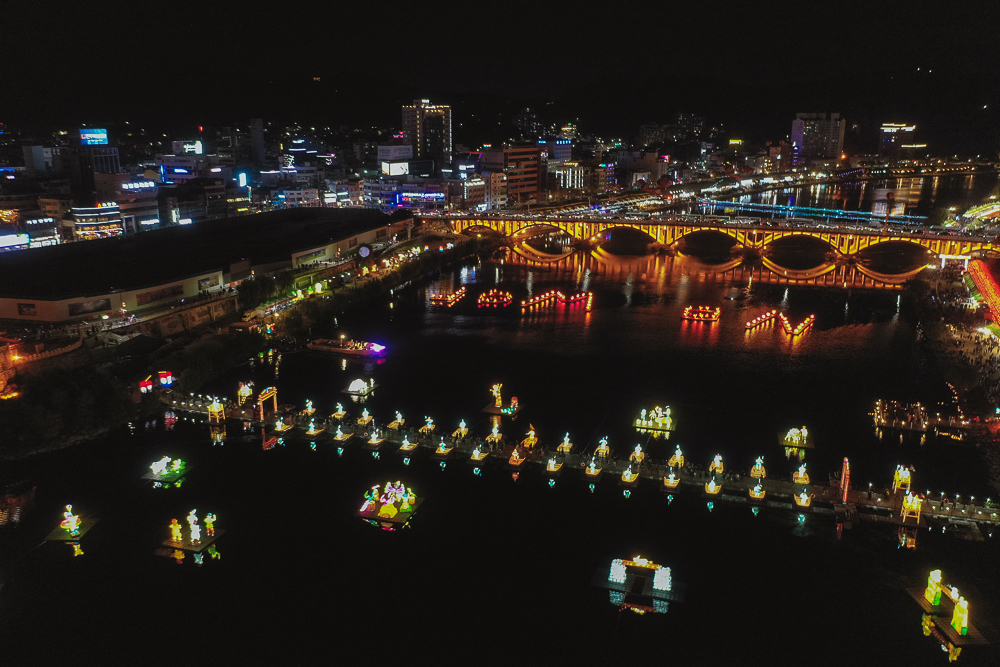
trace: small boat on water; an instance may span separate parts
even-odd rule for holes
[[[374,343],[362,341],[346,340],[342,339],[338,340],[325,339],[319,338],[307,344],[307,348],[311,350],[351,356],[368,357],[376,357],[384,355],[386,350],[385,346]]]

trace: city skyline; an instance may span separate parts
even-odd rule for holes
[[[931,23],[918,16],[856,10],[839,4],[830,21],[827,10],[808,6],[762,14],[742,7],[706,16],[693,9],[619,10],[603,16],[591,9],[567,15],[543,8],[532,21],[503,18],[468,25],[458,16],[417,16],[407,26],[409,48],[387,31],[379,36],[387,48],[373,48],[366,31],[345,28],[367,22],[350,8],[320,11],[308,27],[295,22],[294,61],[277,57],[282,48],[250,39],[261,27],[256,17],[206,8],[198,22],[211,30],[173,30],[168,9],[154,8],[141,14],[87,10],[102,19],[101,33],[112,39],[128,34],[126,44],[151,44],[178,54],[197,53],[208,41],[225,49],[186,61],[93,48],[78,9],[68,8],[46,19],[46,34],[62,48],[48,51],[31,48],[30,26],[44,18],[36,7],[19,7],[8,11],[10,52],[0,78],[8,103],[0,107],[0,122],[21,126],[133,120],[159,126],[228,125],[249,119],[355,126],[399,126],[399,106],[424,97],[453,107],[455,144],[504,139],[485,135],[495,121],[485,119],[498,103],[537,107],[567,121],[576,119],[584,133],[629,137],[642,123],[665,122],[678,111],[694,112],[722,124],[735,135],[749,141],[780,140],[788,134],[788,119],[797,113],[839,112],[848,123],[877,128],[883,122],[917,123],[926,133],[930,146],[970,155],[995,153],[999,147],[990,62],[980,68],[971,54],[987,37],[988,16],[973,4],[954,8]],[[527,45],[483,60],[488,43],[516,31]],[[657,31],[619,46],[617,38],[628,25],[660,26]],[[471,43],[472,47],[441,55],[437,41]],[[407,59],[406,48],[427,51],[427,59]],[[364,76],[344,76],[363,61]],[[556,59],[547,55],[568,52],[577,57]],[[335,37],[335,50],[319,38]],[[72,66],[60,54],[74,52]]]

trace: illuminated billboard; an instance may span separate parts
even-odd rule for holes
[[[390,176],[405,175],[409,173],[409,162],[384,162],[382,164],[382,173]]]
[[[107,129],[85,128],[80,130],[81,145],[107,145],[108,143]]]

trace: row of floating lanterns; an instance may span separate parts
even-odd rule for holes
[[[486,306],[491,307],[502,307],[509,306],[513,300],[513,295],[509,292],[497,289],[492,289],[480,295],[476,304],[480,307]]]
[[[799,335],[805,332],[808,328],[812,326],[815,321],[815,315],[810,315],[793,328],[787,318],[783,313],[778,316],[786,333],[793,336]]]
[[[543,294],[521,302],[521,308],[524,309],[540,305],[546,305],[558,301],[564,304],[572,304],[585,302],[586,311],[590,312],[592,308],[593,293],[588,291],[582,292],[567,296],[562,292],[558,290],[551,290]]]
[[[446,305],[448,308],[452,306],[467,294],[467,288],[463,286],[458,291],[447,294],[433,294],[429,296],[431,303],[438,305]]]
[[[750,321],[746,322],[745,328],[749,330],[757,327],[775,318],[778,314],[778,310],[772,310],[757,317]]]

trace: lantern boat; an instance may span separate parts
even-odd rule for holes
[[[306,347],[311,350],[316,351],[356,357],[379,357],[384,355],[386,350],[385,346],[370,342],[349,340],[333,340],[320,338],[308,343]]]

